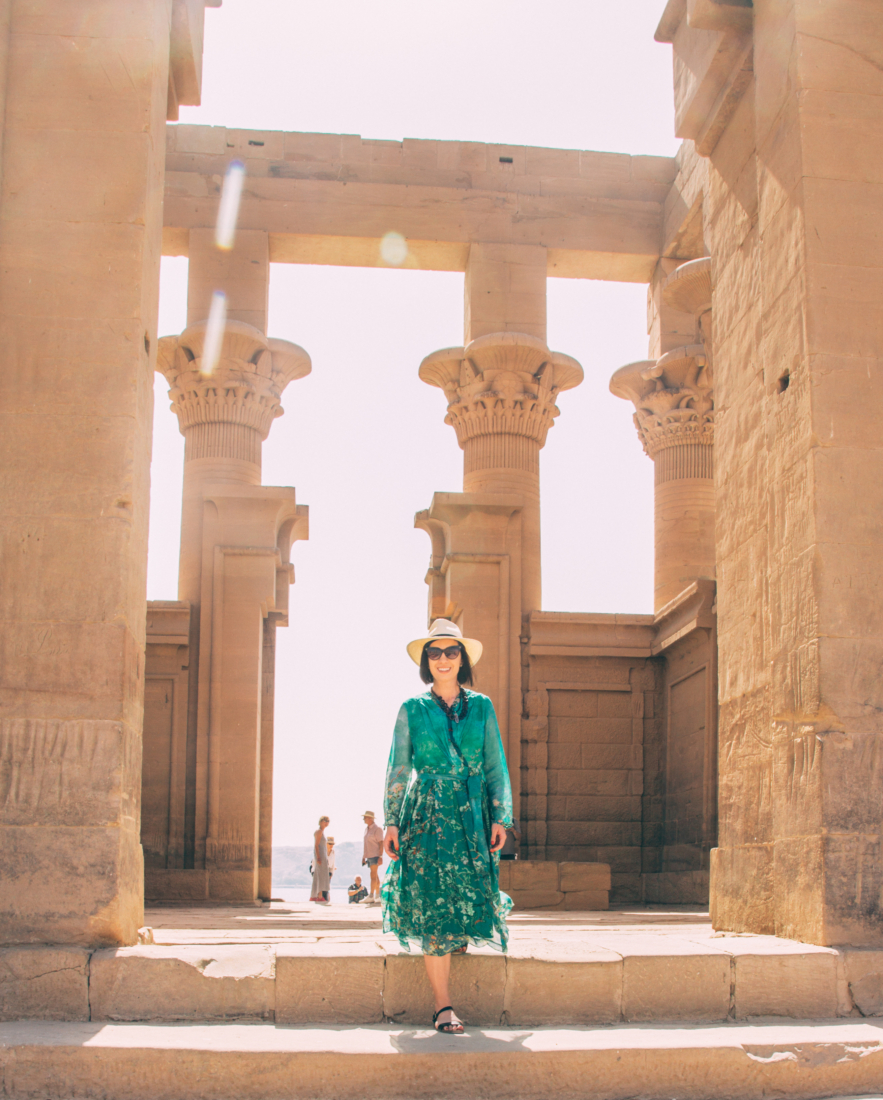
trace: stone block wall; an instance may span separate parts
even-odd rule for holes
[[[704,904],[708,898],[709,851],[716,841],[716,646],[713,611],[714,581],[697,581],[655,616],[591,615],[541,612],[530,615],[523,650],[524,704],[521,781],[522,856],[527,860],[610,865],[612,904],[650,902]]]
[[[526,716],[523,720],[522,812],[523,853],[528,859],[609,864],[612,873],[611,900],[617,904],[641,901],[644,741],[656,742],[661,680],[648,651],[654,617],[537,613],[530,616],[530,637],[526,647]]]
[[[583,911],[608,910],[611,885],[610,866],[600,863],[518,860],[499,862],[500,888],[511,897],[516,909],[556,909]]]
[[[883,24],[878,3],[843,0],[754,0],[753,5],[714,5],[723,17],[713,50],[692,6],[670,0],[656,38],[673,43],[677,133],[686,139],[667,209],[663,253],[667,255],[681,230],[669,219],[701,202],[703,238],[711,259],[714,307],[716,562],[720,646],[720,843],[711,860],[712,919],[721,930],[762,932],[824,944],[880,946],[883,826],[880,761],[883,757],[883,632],[879,610],[883,532],[879,519],[883,479],[880,293],[883,160],[876,140],[883,116]]]

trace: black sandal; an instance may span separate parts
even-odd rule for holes
[[[463,1024],[459,1021],[450,1021],[440,1024],[437,1023],[438,1018],[443,1012],[448,1011],[453,1012],[453,1007],[449,1005],[435,1012],[433,1016],[433,1024],[437,1032],[458,1034],[464,1032]]]

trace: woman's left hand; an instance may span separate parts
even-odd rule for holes
[[[506,839],[506,830],[500,823],[494,823],[492,826],[490,851],[495,852],[501,849],[505,843]]]

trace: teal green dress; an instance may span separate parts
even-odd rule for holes
[[[505,952],[507,944],[506,916],[513,904],[498,888],[498,856],[489,852],[491,824],[512,825],[511,787],[498,725],[491,700],[482,694],[463,690],[452,708],[446,708],[430,690],[404,702],[397,718],[387,774],[384,809],[386,823],[399,828],[399,859],[393,862],[382,883],[383,931],[393,932],[407,951],[413,946],[428,955],[445,955],[467,944],[486,944]]]

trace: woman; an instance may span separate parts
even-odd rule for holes
[[[319,904],[329,904],[330,881],[327,843],[325,838],[324,831],[330,820],[326,815],[319,819],[319,826],[314,835],[314,849],[312,865],[313,876],[310,901]]]
[[[508,937],[505,919],[512,903],[498,888],[497,854],[512,820],[511,791],[503,748],[491,699],[463,687],[472,683],[472,667],[481,658],[482,643],[464,637],[453,621],[436,620],[427,637],[414,640],[406,647],[430,690],[406,701],[398,714],[386,780],[384,849],[392,862],[382,888],[384,932],[394,932],[407,951],[412,943],[421,948],[435,1003],[434,1024],[440,1032],[463,1034],[463,1025],[452,1010],[449,986],[451,954],[466,950],[467,944],[489,944],[505,953]]]

